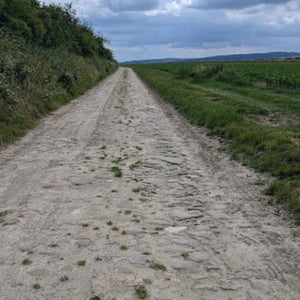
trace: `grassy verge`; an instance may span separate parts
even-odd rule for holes
[[[169,102],[194,125],[207,127],[210,134],[221,137],[228,145],[222,149],[231,153],[232,158],[240,161],[261,172],[268,172],[278,179],[265,192],[273,197],[293,214],[300,223],[300,102],[300,92],[276,90],[275,88],[261,88],[253,86],[248,82],[240,82],[236,75],[230,83],[230,74],[218,74],[218,80],[209,74],[205,74],[210,70],[203,70],[201,74],[193,73],[191,77],[177,65],[133,65],[133,69],[152,87],[159,92],[162,97]]]
[[[58,48],[44,48],[37,45],[28,43],[17,35],[9,34],[5,31],[0,31],[0,144],[3,145],[14,140],[23,135],[30,129],[34,127],[36,120],[76,97],[92,87],[116,69],[117,65],[114,61],[96,56],[84,57],[70,51],[64,47]]]

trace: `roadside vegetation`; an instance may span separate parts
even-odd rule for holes
[[[48,6],[42,5],[36,0],[0,0],[0,146],[17,138],[34,126],[37,119],[65,104],[91,87],[111,73],[118,67],[110,50],[104,47],[105,40],[100,36],[94,34],[90,26],[79,21],[70,4],[63,7],[52,4]]]
[[[300,78],[300,62],[231,62],[222,64],[213,63],[163,64],[133,65],[133,69],[153,88],[159,92],[161,96],[169,102],[194,125],[207,127],[209,134],[221,137],[225,145],[220,150],[229,152],[233,158],[261,172],[268,172],[276,178],[275,182],[266,190],[266,194],[273,196],[274,201],[279,202],[295,216],[300,223]]]

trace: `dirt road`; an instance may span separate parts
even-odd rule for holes
[[[78,300],[99,296],[103,300],[137,300],[136,287],[144,284],[148,294],[148,299],[165,300],[185,299],[190,300],[300,300],[300,244],[299,229],[275,214],[277,210],[267,205],[261,192],[266,178],[232,161],[218,151],[218,142],[206,136],[203,129],[194,128],[181,119],[171,108],[153,95],[130,69],[121,68],[97,87],[42,121],[37,128],[17,143],[2,151],[0,155],[0,299],[51,299]]]

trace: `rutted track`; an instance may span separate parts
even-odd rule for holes
[[[38,127],[17,143],[2,151],[0,155],[0,299],[87,299],[98,294],[102,300],[135,300],[135,285],[145,285],[149,293],[149,299],[166,300],[188,299],[195,300],[235,299],[240,300],[296,300],[300,298],[300,244],[299,229],[282,220],[262,199],[263,186],[256,184],[267,179],[256,173],[231,161],[217,151],[218,142],[206,136],[202,129],[193,128],[151,93],[130,69],[121,68],[97,87],[44,120]],[[112,176],[111,166],[119,166],[124,173],[120,178]],[[166,271],[150,269],[153,262],[166,266]],[[22,265],[23,259],[28,259],[32,264]],[[76,265],[79,260],[85,260],[85,266]],[[32,288],[34,283],[40,283],[41,289]],[[121,245],[128,246],[127,250],[120,250]],[[67,276],[69,280],[61,281],[61,276]]]

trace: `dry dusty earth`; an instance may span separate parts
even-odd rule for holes
[[[21,140],[2,151],[0,157],[0,299],[55,299],[74,300],[100,296],[102,300],[127,300],[138,299],[134,292],[137,285],[145,285],[150,299],[163,300],[187,299],[192,300],[300,300],[300,244],[299,229],[276,214],[276,210],[266,204],[262,191],[267,178],[229,160],[227,156],[218,152],[218,141],[206,136],[203,129],[193,128],[149,91],[131,69],[120,68],[117,72],[105,80],[100,85],[43,120],[38,127]],[[115,177],[111,169],[118,165],[123,172],[123,177]],[[85,260],[85,265],[79,266],[76,262]]]

